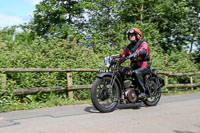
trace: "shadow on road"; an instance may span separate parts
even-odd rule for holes
[[[141,108],[142,107],[147,107],[145,105],[140,103],[135,103],[137,104],[118,104],[116,108],[117,109],[121,110],[126,109],[132,109],[136,110]],[[94,108],[96,107],[90,106],[89,106],[85,108],[84,111],[90,113],[101,113],[99,111]]]
[[[174,130],[175,133],[196,133],[194,132],[188,131],[184,131]]]
[[[117,109],[135,109],[136,110],[137,109],[141,109],[139,108],[144,107],[146,106],[141,103],[137,103],[135,104],[119,104],[117,105]]]
[[[175,133],[197,133],[197,132],[192,132],[192,131],[180,131],[180,130],[174,130]],[[194,125],[195,127],[200,127],[200,125],[198,125],[196,124],[196,125]],[[199,133],[199,132],[198,133]]]
[[[88,106],[90,107],[87,107],[83,110],[90,113],[101,113],[92,106]]]

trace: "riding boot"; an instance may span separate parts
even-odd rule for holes
[[[139,83],[142,90],[142,91],[139,95],[138,97],[141,98],[143,98],[147,95],[145,94],[146,88],[144,87],[144,83],[142,73],[136,70],[137,71],[134,71],[135,76]]]

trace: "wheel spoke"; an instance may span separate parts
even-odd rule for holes
[[[96,96],[99,103],[102,107],[107,108],[111,106],[112,106],[113,103],[118,101],[117,100],[117,99],[115,95],[116,95],[114,85],[110,92],[108,92],[109,87],[108,89],[108,87],[110,83],[110,81],[103,79],[99,84],[97,89],[96,90],[97,94],[96,92],[97,96]]]
[[[152,102],[158,101],[156,100],[160,98],[160,94],[158,90],[156,90],[157,86],[156,78],[152,77],[151,77],[147,80],[146,85],[151,92],[152,93],[152,97],[147,99],[148,101],[154,103]]]

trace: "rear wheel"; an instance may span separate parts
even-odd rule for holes
[[[105,113],[114,111],[114,110],[118,103],[119,95],[119,89],[117,83],[115,82],[112,88],[109,91],[109,87],[111,80],[111,78],[109,77],[103,77],[102,79],[98,78],[95,80],[91,89],[91,96],[92,102],[95,108],[101,112]]]
[[[144,104],[148,106],[153,106],[157,105],[157,104],[159,101],[161,97],[161,88],[158,88],[157,79],[156,77],[150,77],[150,78],[146,80],[146,87],[148,87],[152,94],[152,97],[148,98],[144,100]]]

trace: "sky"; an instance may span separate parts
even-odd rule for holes
[[[43,0],[0,0],[0,29],[4,28],[3,27],[15,25],[22,24],[26,23],[30,21],[33,15],[33,11],[35,10],[35,5],[39,3],[39,2]]]

